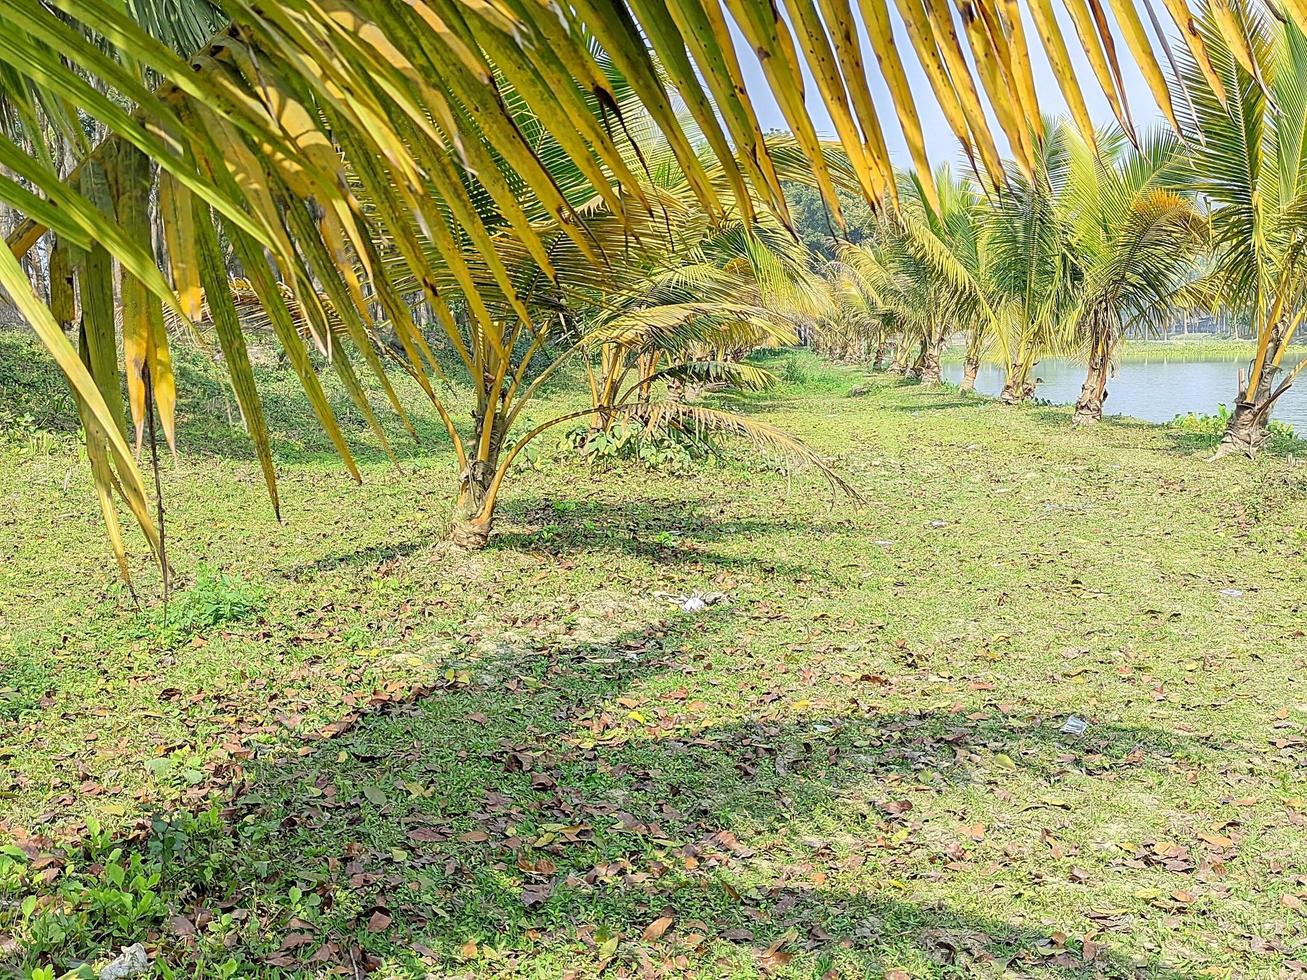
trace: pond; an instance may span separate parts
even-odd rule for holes
[[[1145,359],[1121,362],[1118,376],[1109,381],[1105,414],[1120,414],[1162,424],[1187,413],[1215,414],[1221,404],[1232,407],[1239,369],[1247,364],[1244,358],[1212,359],[1178,350],[1175,355],[1159,355]],[[1041,380],[1035,396],[1056,404],[1075,404],[1087,370],[1082,362],[1049,357],[1038,364],[1034,375]],[[1279,399],[1271,417],[1291,425],[1299,435],[1307,432],[1307,368],[1297,383]],[[1005,373],[1001,363],[982,363],[976,385],[978,392],[996,396],[1001,390]],[[962,378],[962,360],[947,358],[944,364],[945,379],[955,384]],[[1296,354],[1286,357],[1286,367],[1298,362],[1307,354]]]

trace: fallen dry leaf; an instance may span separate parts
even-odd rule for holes
[[[674,917],[665,915],[658,918],[651,922],[644,930],[642,934],[642,939],[646,942],[652,942],[656,941],[662,937],[670,927],[674,921]]]

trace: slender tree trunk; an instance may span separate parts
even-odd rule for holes
[[[478,550],[487,546],[493,526],[495,501],[488,496],[495,470],[493,462],[485,460],[473,460],[460,476],[459,494],[452,515],[449,534],[450,541],[458,547],[470,550]]]
[[[1017,354],[1017,359],[1008,365],[1008,374],[1002,384],[1002,390],[999,394],[999,400],[1005,405],[1019,405],[1035,394],[1035,385],[1030,379],[1030,373],[1035,367],[1030,351],[1022,348]]]
[[[941,354],[944,341],[942,335],[928,339],[924,346],[921,361],[921,385],[926,386],[938,386],[942,384],[941,363]]]
[[[451,517],[449,539],[457,547],[469,550],[479,550],[487,546],[492,531],[497,495],[494,489],[494,479],[499,460],[501,432],[496,431],[490,440],[488,452],[481,452],[481,434],[485,423],[483,418],[477,424],[477,439],[469,444],[469,449],[479,455],[470,461],[459,477],[459,491]],[[498,430],[503,422],[497,415],[491,423]]]
[[[874,354],[872,369],[877,371],[883,368],[887,350],[887,338],[882,334],[877,341]]]
[[[1075,405],[1073,424],[1077,426],[1096,423],[1102,419],[1104,403],[1108,397],[1107,384],[1110,366],[1110,339],[1106,337],[1096,337],[1092,345],[1086,377],[1079,397]]]
[[[1249,383],[1241,369],[1239,381],[1239,390],[1234,409],[1214,458],[1219,458],[1235,452],[1243,453],[1252,459],[1269,438],[1270,413],[1274,403],[1285,389],[1276,390],[1274,383],[1275,370],[1266,370],[1252,398],[1248,397]]]
[[[1252,458],[1269,438],[1270,414],[1275,403],[1291,386],[1298,372],[1294,370],[1277,387],[1276,380],[1280,370],[1277,355],[1291,338],[1296,322],[1283,320],[1269,330],[1269,336],[1260,335],[1259,352],[1246,375],[1242,368],[1239,373],[1238,396],[1221,443],[1214,458],[1218,458],[1233,452],[1241,452]]]
[[[1241,400],[1236,403],[1216,455],[1216,459],[1235,452],[1243,453],[1252,459],[1269,438],[1269,411],[1269,407]]]
[[[974,391],[979,367],[979,355],[972,353],[968,353],[965,360],[963,376],[959,387],[962,392],[970,392]]]
[[[1024,360],[1013,361],[1009,368],[1004,386],[1000,394],[1000,401],[1005,404],[1014,405],[1019,404],[1031,398],[1035,391],[1035,384],[1030,381],[1029,376],[1033,366]]]
[[[902,376],[906,376],[909,370],[908,365],[909,349],[906,343],[906,338],[900,337],[897,343],[894,358],[890,369],[892,373]]]
[[[916,356],[911,366],[904,376],[921,380],[925,365],[928,342],[924,337],[918,348]]]

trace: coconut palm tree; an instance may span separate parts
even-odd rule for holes
[[[1025,402],[1035,391],[1034,368],[1041,356],[1058,351],[1060,328],[1074,299],[1076,267],[1071,254],[1068,229],[1056,203],[1065,183],[1070,160],[1066,127],[1047,123],[1030,176],[1020,172],[1014,164],[1005,193],[995,201],[986,218],[984,236],[987,256],[986,279],[997,324],[996,336],[1006,364],[1006,378],[999,398],[1010,405]]]
[[[932,180],[937,206],[930,206],[923,182],[914,173],[900,177],[899,208],[884,214],[864,244],[844,246],[838,254],[843,276],[856,278],[858,287],[847,295],[855,303],[874,297],[881,318],[893,324],[901,334],[900,356],[915,345],[920,350],[920,380],[925,385],[940,385],[942,349],[950,336],[973,326],[980,332],[979,321],[992,316],[984,285],[983,200],[973,181],[955,177],[946,165],[937,169]]]
[[[56,289],[44,310],[15,264],[0,263],[0,273],[82,396],[92,467],[119,563],[126,564],[111,497],[119,487],[158,551],[163,547],[112,401],[118,386],[111,276],[120,271],[129,402],[138,450],[147,427],[172,443],[175,390],[163,310],[205,338],[195,321],[209,317],[277,507],[275,474],[222,238],[231,243],[236,270],[256,295],[322,423],[352,474],[359,474],[316,375],[312,347],[325,358],[387,446],[351,361],[365,361],[402,420],[407,420],[374,348],[381,329],[396,337],[407,366],[444,419],[460,468],[459,492],[450,533],[456,543],[476,547],[486,542],[499,489],[514,458],[537,429],[512,440],[512,424],[555,365],[561,311],[603,288],[621,291],[629,255],[653,242],[666,214],[648,199],[640,143],[656,137],[702,214],[724,216],[723,192],[751,221],[758,210],[733,157],[692,148],[644,47],[628,51],[629,30],[605,21],[606,52],[546,19],[527,59],[516,56],[512,37],[522,26],[501,8],[356,3],[327,18],[312,3],[282,4],[273,12],[240,1],[220,6],[233,24],[188,63],[123,13],[90,1],[70,3],[71,21],[33,3],[7,11],[32,51],[0,49],[20,76],[7,94],[16,110],[8,116],[30,153],[11,141],[3,162],[21,177],[0,187],[30,218],[11,238],[13,256],[25,254],[50,230]],[[433,382],[443,371],[406,298],[417,292],[471,382],[477,400],[470,432],[457,425]],[[81,104],[104,136],[69,172],[40,152],[46,133],[68,124],[43,112],[50,91]],[[85,342],[80,360],[62,332],[80,316]],[[165,244],[162,270],[152,262],[156,212]],[[149,89],[127,66],[143,65],[160,87]],[[778,172],[764,143],[750,157]]]
[[[892,313],[882,302],[869,277],[860,274],[855,266],[833,258],[821,266],[820,274],[825,286],[824,300],[816,314],[806,335],[807,344],[817,353],[830,359],[857,362],[871,360],[873,370],[882,369],[892,331]]]
[[[1135,150],[1120,130],[1100,135],[1095,148],[1074,134],[1069,137],[1070,159],[1066,181],[1056,203],[1068,231],[1076,282],[1076,301],[1066,315],[1067,344],[1082,350],[1089,369],[1073,414],[1077,425],[1100,420],[1107,395],[1107,380],[1128,328],[1159,328],[1173,315],[1179,295],[1199,277],[1198,252],[1206,239],[1206,223],[1191,201],[1174,190],[1184,162],[1182,148],[1169,132],[1150,133]]]
[[[797,340],[795,323],[807,304],[788,302],[788,296],[803,293],[791,283],[808,279],[804,252],[777,227],[766,232],[735,223],[710,228],[700,225],[665,256],[659,268],[650,268],[645,285],[615,295],[587,315],[586,343],[598,349],[588,364],[594,431],[608,433],[619,420],[644,426],[676,425],[675,413],[688,389],[700,386],[756,388],[770,383],[767,373],[740,362],[742,357],[757,348],[793,345]],[[664,404],[654,404],[654,389],[661,384],[668,396]]]
[[[1204,139],[1191,147],[1188,185],[1201,196],[1210,212],[1214,294],[1227,310],[1250,317],[1256,333],[1255,355],[1239,376],[1235,402],[1220,452],[1239,451],[1252,455],[1266,441],[1272,408],[1302,370],[1302,364],[1281,376],[1282,362],[1307,309],[1307,90],[1307,39],[1298,20],[1284,21],[1261,5],[1249,4],[1205,5],[1195,24],[1209,57],[1206,63],[1190,56],[1182,63],[1180,75]],[[1219,82],[1219,92],[1209,83],[1209,71]]]

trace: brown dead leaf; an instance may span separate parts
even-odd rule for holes
[[[793,954],[780,950],[772,950],[761,955],[759,961],[763,970],[769,972],[778,970],[788,964],[793,957]]]
[[[428,827],[420,827],[407,832],[408,839],[415,842],[439,842],[447,839],[447,834],[442,830],[438,828]]]
[[[386,910],[378,908],[374,910],[367,923],[367,931],[371,933],[377,933],[385,931],[391,925],[392,917]]]
[[[309,959],[308,963],[322,963],[335,962],[339,960],[339,948],[336,942],[332,941],[328,941],[321,946]]]
[[[528,884],[523,887],[521,896],[524,907],[533,908],[544,904],[552,894],[553,886],[551,882],[546,882],[541,884]]]
[[[646,942],[654,942],[662,937],[674,922],[674,916],[664,915],[651,922],[644,930],[642,934],[642,939]]]

